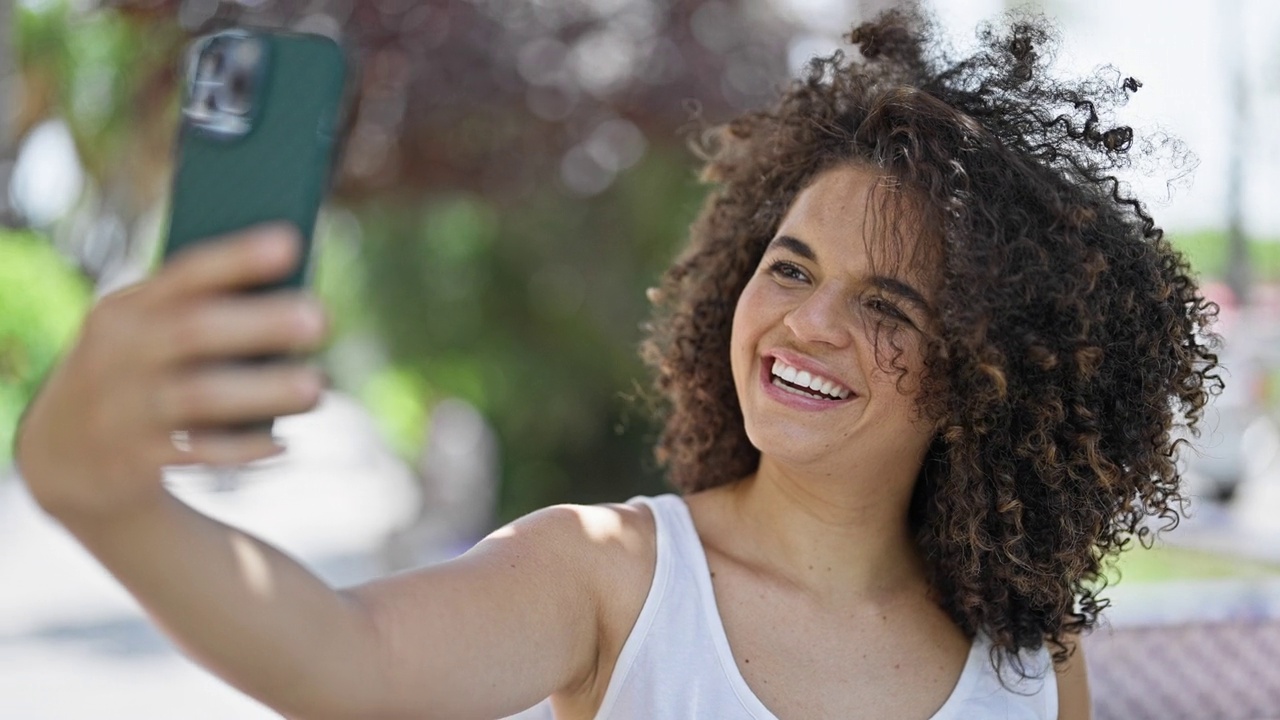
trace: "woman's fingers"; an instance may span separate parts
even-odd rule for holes
[[[152,289],[154,300],[160,303],[181,302],[191,297],[246,289],[264,285],[287,276],[297,267],[302,244],[296,232],[286,225],[271,224],[252,228],[228,237],[199,242],[184,249],[168,260],[155,277]]]
[[[230,363],[201,366],[168,376],[156,389],[156,411],[163,426],[174,428],[202,428],[226,426],[309,411],[315,407],[322,395],[324,379],[320,370],[310,365],[294,362],[271,362],[267,363]]]
[[[283,291],[266,294],[243,294],[236,296],[214,296],[174,308],[163,317],[164,327],[159,329],[162,344],[156,349],[163,362],[182,364],[207,360],[304,353],[318,349],[326,338],[326,320],[322,305],[310,295],[300,292]]]

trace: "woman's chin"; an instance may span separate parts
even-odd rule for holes
[[[804,468],[839,462],[839,454],[846,448],[834,448],[831,440],[823,441],[816,438],[776,432],[754,433],[748,432],[748,436],[753,446],[759,450],[763,461],[786,467]]]

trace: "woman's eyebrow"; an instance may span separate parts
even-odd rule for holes
[[[871,284],[884,291],[897,295],[927,311],[933,310],[922,294],[909,284],[894,277],[882,276],[876,276],[871,279]]]
[[[786,235],[779,235],[770,242],[768,249],[777,246],[787,249],[797,255],[813,262],[817,262],[817,256],[813,249],[806,243],[796,238]]]
[[[911,285],[906,282],[894,277],[878,275],[871,278],[870,283],[879,289],[899,296],[925,310],[931,312],[932,308],[922,294]],[[787,235],[779,235],[772,240],[767,248],[780,247],[788,250],[797,255],[813,262],[817,262],[817,255],[812,247],[806,243],[794,237]]]

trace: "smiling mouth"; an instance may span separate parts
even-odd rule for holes
[[[788,393],[812,399],[838,402],[846,399],[853,393],[850,389],[833,380],[811,374],[788,365],[778,358],[773,358],[770,374],[772,384]]]

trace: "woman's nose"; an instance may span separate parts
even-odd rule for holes
[[[841,348],[850,342],[853,318],[844,294],[831,287],[819,287],[799,305],[785,315],[784,323],[798,339],[804,342],[824,343]]]

